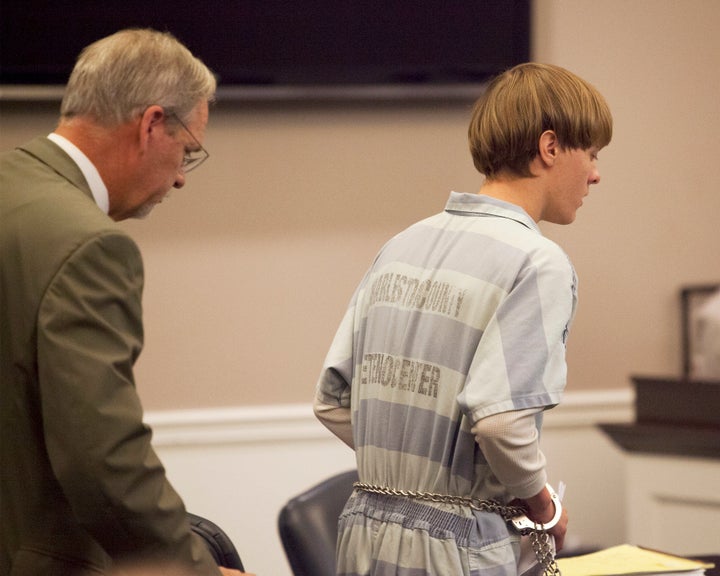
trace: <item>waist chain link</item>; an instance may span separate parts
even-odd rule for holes
[[[478,511],[499,514],[505,521],[509,522],[518,517],[526,515],[527,509],[522,506],[514,506],[502,504],[494,500],[489,500],[428,492],[396,489],[388,487],[360,482],[353,483],[355,489],[365,492],[440,503],[452,504],[466,506]],[[549,535],[542,524],[532,523],[532,527],[520,530],[521,535],[529,535],[534,554],[543,570],[543,576],[562,576],[554,557],[554,550]]]

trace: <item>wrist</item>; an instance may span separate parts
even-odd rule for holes
[[[538,522],[544,530],[548,530],[554,527],[559,521],[562,515],[562,506],[559,497],[550,484],[546,484],[546,488],[550,498],[550,502],[554,508],[552,517],[548,521],[542,522]]]
[[[527,510],[527,515],[537,522],[549,522],[554,516],[556,507],[553,502],[551,494],[551,488],[544,486],[541,492],[534,496],[524,500]]]
[[[513,519],[516,528],[521,530],[539,528],[543,530],[548,530],[554,527],[560,520],[562,516],[562,507],[559,496],[549,484],[546,484],[545,489],[535,497],[525,500],[529,508],[528,514],[531,518],[521,516]]]

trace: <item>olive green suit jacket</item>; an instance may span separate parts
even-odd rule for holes
[[[142,258],[134,241],[97,207],[79,167],[48,138],[39,138],[0,157],[0,575],[105,574],[122,561],[151,558],[192,565],[196,574],[219,574],[203,542],[190,531],[183,503],[166,478],[165,472],[151,445],[151,431],[142,423],[143,413],[134,383],[133,366],[142,348],[143,333],[141,301],[143,282]]]

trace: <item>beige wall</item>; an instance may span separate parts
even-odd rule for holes
[[[146,347],[137,368],[138,385],[147,409],[308,402],[325,353],[351,293],[378,248],[386,239],[413,221],[440,210],[450,189],[476,192],[481,180],[473,168],[464,142],[470,102],[249,103],[220,101],[212,112],[206,143],[212,159],[146,221],[123,224],[142,246],[146,268],[145,301]],[[602,183],[595,187],[572,227],[543,226],[547,235],[561,243],[573,259],[580,277],[580,306],[569,345],[570,390],[626,387],[630,373],[677,374],[680,368],[678,289],[684,284],[720,280],[717,223],[720,212],[720,174],[717,157],[720,150],[720,1],[706,0],[536,0],[533,59],[564,65],[594,83],[607,97],[616,119],[613,144],[601,153]],[[0,149],[6,149],[53,128],[57,103],[3,103],[0,107]]]

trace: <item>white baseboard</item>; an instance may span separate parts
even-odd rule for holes
[[[595,425],[602,423],[615,423],[631,421],[634,417],[634,389],[613,389],[606,390],[570,392],[566,394],[561,404],[545,413],[543,429],[548,429]]]
[[[311,404],[288,404],[222,408],[211,408],[147,412],[145,420],[154,430],[154,446],[161,446],[237,444],[253,444],[259,442],[286,442],[327,438],[327,431],[315,418]],[[595,425],[599,423],[620,422],[631,420],[633,416],[634,391],[627,389],[588,391],[567,393],[562,403],[546,413],[544,425],[545,429]]]
[[[260,575],[291,576],[277,532],[276,521],[280,509],[287,500],[331,475],[354,467],[354,453],[328,432],[315,418],[310,404],[295,404],[147,412],[145,419],[154,431],[153,443],[167,469],[170,480],[184,499],[189,510],[207,517],[225,529],[235,543],[247,569]],[[543,430],[542,446],[548,460],[548,472],[552,483],[562,480],[568,484],[566,503],[573,518],[568,542],[575,545],[611,545],[623,542],[624,524],[622,516],[623,472],[621,455],[596,427],[598,423],[630,421],[633,417],[633,394],[625,389],[568,393],[560,405],[546,413]],[[599,490],[604,498],[596,497]]]
[[[154,445],[160,446],[243,444],[252,444],[260,442],[285,442],[317,439],[326,437],[328,431],[315,419],[311,404],[295,404],[224,408],[211,408],[156,412],[147,412],[145,419],[154,431],[153,440]]]

